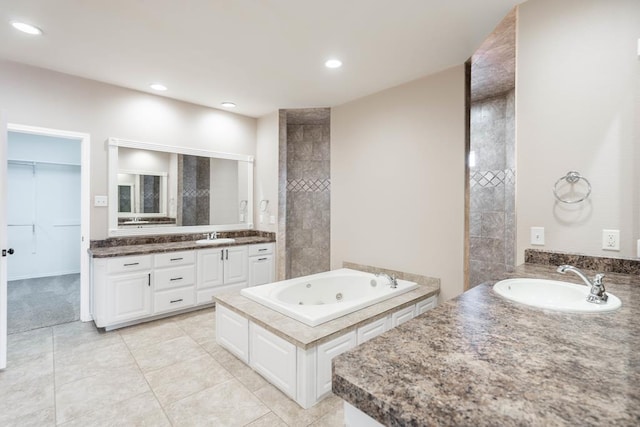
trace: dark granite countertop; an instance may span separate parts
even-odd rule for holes
[[[95,258],[102,258],[160,253],[188,250],[201,249],[206,249],[218,247],[228,247],[252,244],[270,243],[275,242],[275,238],[256,236],[251,236],[247,237],[235,237],[235,243],[220,245],[209,245],[197,244],[194,240],[186,241],[155,243],[148,243],[133,245],[129,245],[106,247],[96,247],[89,249],[89,254]]]
[[[398,426],[444,425],[448,426],[597,425],[640,426],[640,276],[608,273],[605,282],[608,291],[621,298],[623,305],[618,311],[599,314],[570,314],[532,308],[503,299],[492,291],[493,282],[482,284],[426,313],[334,359],[333,392],[383,424]],[[556,274],[554,267],[525,263],[510,277],[537,277],[581,283],[576,276]]]

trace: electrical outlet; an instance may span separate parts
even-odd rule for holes
[[[108,206],[108,197],[106,196],[95,196],[94,201],[94,206],[99,207],[104,207]]]
[[[619,251],[620,249],[620,230],[610,230],[604,229],[602,233],[602,250]]]
[[[531,242],[530,240],[531,245],[545,245],[544,227],[531,227]]]

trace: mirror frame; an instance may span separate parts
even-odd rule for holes
[[[204,150],[122,139],[111,137],[107,139],[108,155],[108,193],[110,202],[108,206],[108,236],[117,236],[146,235],[165,234],[198,233],[206,233],[216,231],[248,230],[253,229],[253,209],[254,173],[253,168],[254,156]],[[241,161],[249,163],[248,172],[248,191],[247,222],[234,224],[189,226],[173,226],[130,228],[118,229],[118,184],[117,180],[118,168],[118,147],[133,148],[147,150],[204,157]]]

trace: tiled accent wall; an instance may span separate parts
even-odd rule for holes
[[[178,210],[177,215],[178,225],[186,226],[203,225],[208,225],[210,222],[210,158],[186,155],[178,155],[178,194],[183,194],[178,200]]]
[[[295,120],[287,119],[286,160],[286,278],[292,278],[329,270],[330,264],[330,133],[328,109],[319,109],[324,119],[318,121],[318,114],[308,115],[314,119],[305,124],[305,114],[294,114]],[[289,111],[286,116],[291,117]]]
[[[472,103],[471,108],[471,144],[470,149],[475,155],[475,166],[470,167],[470,204],[469,221],[470,227],[469,286],[474,286],[488,280],[501,277],[504,272],[513,271],[516,259],[515,218],[515,95],[513,90],[503,95]]]

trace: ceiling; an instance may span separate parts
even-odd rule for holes
[[[216,108],[225,100],[236,103],[235,113],[256,117],[284,108],[331,107],[462,63],[467,60],[508,12],[523,0],[331,0],[101,0],[1,0],[0,17],[0,58],[152,93],[149,84],[159,81],[169,87],[163,96]],[[17,32],[8,23],[15,20],[32,23],[44,30],[44,36],[36,37]],[[338,69],[328,69],[322,64],[331,57],[342,59],[344,66]]]

